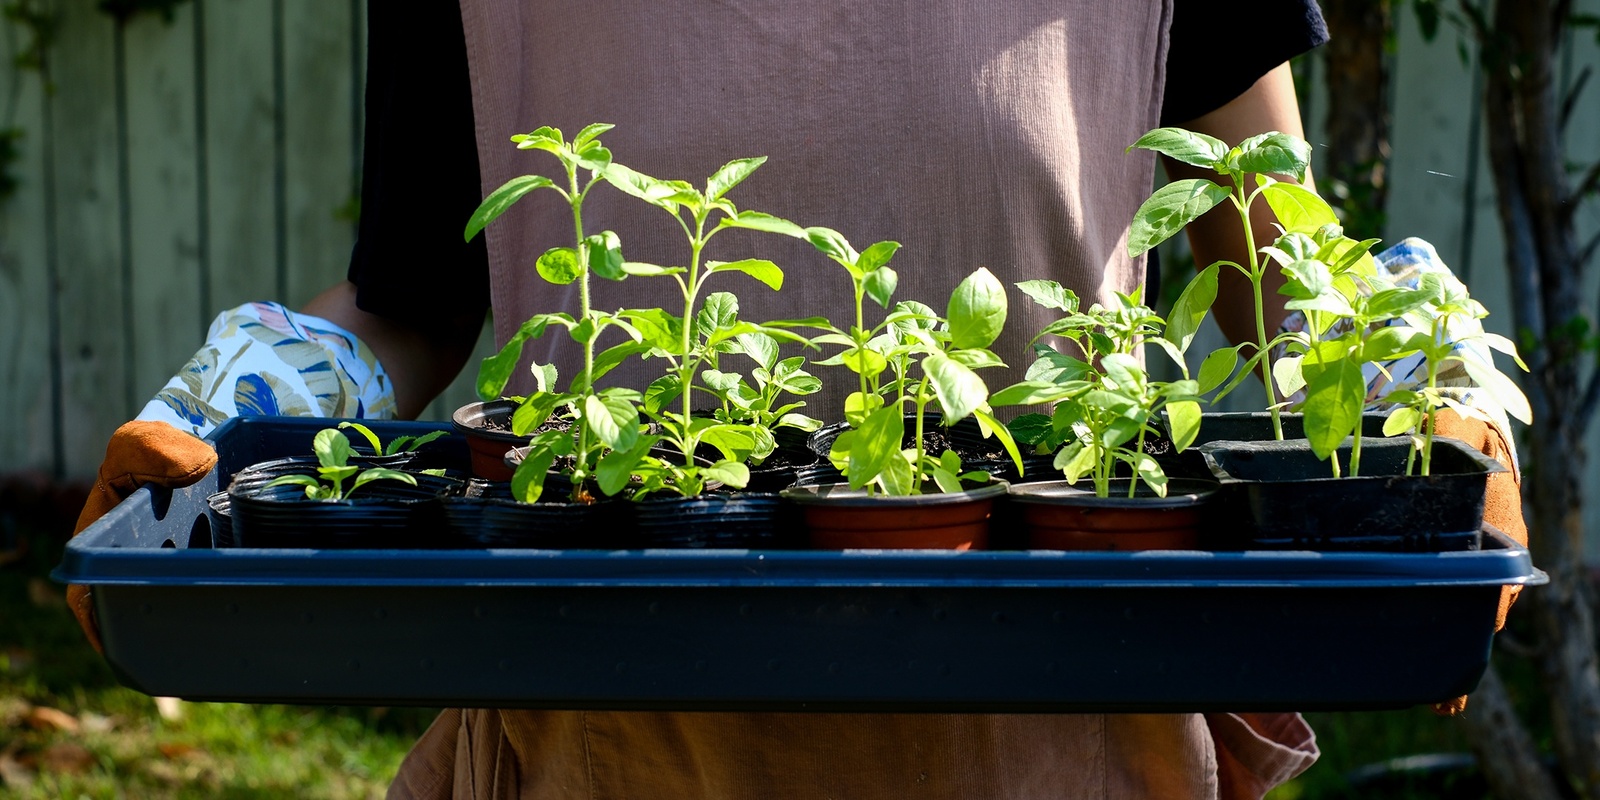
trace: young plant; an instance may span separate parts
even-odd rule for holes
[[[995,436],[1021,470],[1021,457],[1008,429],[994,417],[988,402],[988,389],[976,370],[1004,365],[988,348],[1002,332],[1008,306],[1003,286],[987,269],[980,268],[957,285],[942,318],[920,303],[900,303],[879,325],[867,327],[863,302],[869,298],[887,309],[899,278],[889,264],[900,244],[881,241],[858,253],[838,231],[817,227],[805,229],[805,237],[823,254],[844,267],[852,279],[855,323],[846,331],[823,319],[807,321],[824,331],[812,343],[842,345],[847,349],[821,364],[842,364],[856,374],[859,388],[846,399],[845,417],[852,427],[835,440],[829,457],[855,488],[895,495],[921,494],[928,483],[945,492],[961,492],[963,481],[982,482],[990,478],[984,471],[964,472],[958,456],[949,450],[936,456],[926,451],[924,437],[927,407],[937,402],[943,425],[950,426],[970,415],[976,419],[984,438]],[[913,419],[912,448],[902,448],[907,407]]]
[[[689,249],[686,267],[624,262],[620,268],[629,275],[673,278],[680,291],[682,316],[661,308],[619,312],[638,333],[646,356],[666,359],[669,372],[652,383],[643,395],[644,407],[664,434],[640,439],[665,442],[677,454],[673,460],[648,456],[648,447],[616,450],[602,467],[612,477],[624,468],[641,478],[640,495],[665,490],[691,497],[702,492],[710,481],[741,489],[749,480],[747,460],[773,452],[772,432],[758,424],[726,418],[695,416],[693,410],[696,377],[703,368],[715,366],[718,354],[735,350],[740,336],[759,333],[775,339],[804,342],[803,338],[777,327],[738,320],[736,297],[723,291],[700,299],[707,282],[719,274],[741,272],[775,291],[781,290],[784,272],[770,260],[751,258],[728,262],[701,258],[712,237],[732,227],[798,236],[801,229],[792,223],[759,212],[739,210],[725,195],[750,175],[767,159],[762,157],[731,160],[707,179],[703,192],[686,182],[656,179],[618,164],[611,164],[599,174],[620,190],[670,213],[685,235]],[[695,454],[703,446],[714,448],[723,458],[705,467],[696,463]]]
[[[1425,384],[1417,389],[1399,389],[1386,394],[1383,401],[1396,404],[1384,426],[1385,435],[1410,434],[1414,447],[1407,465],[1408,474],[1415,465],[1416,454],[1421,453],[1421,475],[1430,475],[1436,413],[1442,408],[1451,408],[1462,416],[1495,424],[1497,420],[1482,409],[1494,409],[1531,425],[1531,407],[1519,387],[1493,365],[1492,350],[1510,356],[1520,369],[1527,370],[1513,342],[1502,336],[1484,331],[1477,321],[1488,315],[1483,306],[1469,296],[1464,285],[1453,278],[1430,273],[1420,276],[1417,290],[1426,300],[1403,314],[1403,324],[1382,329],[1423,355],[1426,373]],[[1439,386],[1440,374],[1458,365],[1475,386],[1468,391],[1473,395],[1470,403]]]
[[[377,480],[395,480],[415,486],[417,481],[411,474],[395,469],[376,467],[363,470],[360,466],[349,464],[349,460],[357,454],[346,435],[338,428],[328,428],[318,432],[313,439],[313,451],[318,460],[317,476],[303,475],[285,475],[270,481],[264,488],[286,485],[299,485],[305,488],[306,497],[313,500],[332,502],[347,500],[360,487]],[[357,427],[373,442],[377,441],[370,431],[362,426],[342,422],[340,428],[348,426]],[[344,485],[347,480],[351,481],[349,486]],[[373,445],[381,453],[385,451]]]
[[[381,443],[379,437],[369,428],[361,423],[342,421],[336,426],[342,430],[354,430],[362,436],[376,455],[391,456],[404,453],[415,452],[423,446],[447,434],[442,430],[433,431],[417,436],[406,435],[394,438],[386,445]]]
[[[1299,186],[1272,180],[1268,173],[1291,175],[1302,182],[1309,165],[1310,146],[1299,138],[1279,132],[1260,134],[1231,147],[1214,137],[1169,126],[1148,132],[1127,149],[1149,149],[1187,164],[1211,170],[1231,180],[1231,188],[1206,179],[1185,179],[1171,182],[1154,193],[1137,211],[1129,233],[1128,253],[1135,258],[1174,235],[1196,219],[1224,201],[1231,202],[1240,219],[1248,253],[1248,265],[1226,260],[1207,266],[1194,280],[1209,287],[1206,291],[1214,300],[1218,269],[1229,266],[1243,274],[1252,285],[1256,326],[1256,340],[1211,355],[1212,375],[1221,370],[1225,359],[1230,373],[1244,347],[1252,349],[1241,372],[1248,373],[1259,367],[1276,439],[1282,439],[1281,408],[1274,392],[1268,355],[1276,342],[1267,336],[1262,285],[1269,264],[1260,256],[1249,214],[1258,199],[1267,202],[1287,231],[1301,231],[1321,209],[1306,209],[1310,199],[1327,208],[1314,193]]]
[[[714,352],[710,368],[700,371],[701,382],[720,402],[713,415],[720,421],[752,425],[773,434],[780,427],[802,432],[811,432],[821,428],[821,421],[798,412],[806,405],[804,401],[784,402],[785,395],[803,397],[819,392],[823,385],[819,379],[804,370],[805,358],[801,356],[781,357],[779,341],[766,333],[752,332],[738,335],[727,352],[731,354],[743,354],[754,362],[749,374],[749,382],[737,372],[723,372]],[[751,457],[753,463],[760,463],[771,454],[758,449]]]
[[[553,325],[563,327],[583,351],[583,368],[563,392],[554,389],[556,375],[553,366],[534,366],[538,390],[522,400],[512,417],[513,433],[527,436],[559,411],[571,421],[573,432],[549,431],[536,436],[512,480],[513,495],[528,503],[540,499],[546,475],[559,458],[571,462],[572,502],[594,502],[591,482],[607,495],[618,492],[629,482],[626,468],[618,480],[615,468],[602,474],[602,456],[615,452],[644,454],[639,447],[639,392],[618,388],[596,389],[595,382],[629,357],[647,350],[636,330],[619,316],[595,310],[591,297],[591,276],[618,281],[627,277],[617,235],[610,231],[586,235],[582,212],[584,200],[612,164],[612,154],[596,138],[614,126],[592,123],[568,142],[557,128],[542,127],[530,133],[511,137],[520,149],[542,150],[556,156],[563,168],[562,183],[537,174],[513,178],[488,196],[468,221],[464,236],[468,241],[520,199],[535,190],[546,189],[560,195],[570,209],[575,235],[572,245],[550,248],[537,259],[534,266],[541,278],[554,285],[578,284],[580,309],[577,318],[562,312],[536,314],[525,321],[497,354],[482,361],[477,380],[478,395],[485,400],[500,398],[528,340],[539,338]],[[630,339],[601,351],[598,344],[603,333],[612,327],[625,332]]]
[[[1198,382],[1188,378],[1183,353],[1201,319],[1188,315],[1194,301],[1186,296],[1177,305],[1184,322],[1178,326],[1168,325],[1136,296],[1118,294],[1118,304],[1110,309],[1096,304],[1082,311],[1075,293],[1052,281],[1035,280],[1017,284],[1037,304],[1065,313],[1063,318],[1050,324],[1033,339],[1037,360],[1031,365],[1023,381],[994,394],[995,405],[1055,404],[1051,414],[1025,414],[1011,423],[1018,438],[1041,452],[1056,452],[1054,463],[1070,484],[1089,476],[1098,497],[1109,497],[1111,480],[1124,468],[1132,475],[1127,496],[1134,497],[1141,483],[1162,498],[1166,495],[1168,479],[1159,463],[1145,451],[1146,438],[1159,433],[1154,423],[1164,412],[1173,444],[1180,453],[1196,440],[1201,419]],[[1137,356],[1145,344],[1154,344],[1183,370],[1184,379],[1170,382],[1152,381]],[[1061,352],[1038,340],[1050,334],[1072,342],[1083,358]]]

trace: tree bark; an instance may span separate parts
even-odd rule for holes
[[[1331,192],[1343,205],[1345,226],[1356,239],[1382,235],[1386,219],[1386,167],[1390,152],[1391,109],[1389,99],[1390,67],[1386,44],[1394,34],[1391,0],[1325,0],[1321,5],[1331,38],[1324,49],[1328,103],[1325,124],[1328,148],[1317,182],[1327,181]]]
[[[1465,1],[1462,9],[1474,23],[1486,74],[1485,110],[1489,158],[1505,240],[1515,326],[1538,337],[1538,348],[1528,354],[1531,372],[1523,383],[1536,419],[1528,430],[1525,489],[1534,562],[1550,573],[1551,583],[1530,599],[1539,640],[1539,664],[1549,693],[1557,753],[1565,775],[1584,799],[1600,800],[1600,676],[1593,615],[1582,558],[1582,498],[1578,484],[1588,461],[1582,442],[1589,420],[1583,418],[1584,383],[1581,365],[1590,360],[1572,326],[1584,317],[1579,298],[1583,268],[1568,206],[1574,199],[1567,183],[1552,62],[1570,9],[1562,0],[1498,0],[1489,19],[1478,17]]]
[[[1535,743],[1520,721],[1501,680],[1491,663],[1461,719],[1492,792],[1499,798],[1516,798],[1520,800],[1560,800],[1562,796],[1554,780],[1541,761]]]

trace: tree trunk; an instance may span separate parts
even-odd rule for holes
[[[1491,789],[1498,798],[1522,800],[1559,800],[1562,796],[1548,770],[1544,767],[1532,738],[1519,719],[1502,682],[1492,664],[1474,693],[1461,719]]]
[[[1490,161],[1505,240],[1515,326],[1537,337],[1539,347],[1528,355],[1531,371],[1523,383],[1536,417],[1527,434],[1525,489],[1534,562],[1550,573],[1551,583],[1530,598],[1539,640],[1539,663],[1549,692],[1557,754],[1566,775],[1583,798],[1600,800],[1600,677],[1593,616],[1582,558],[1582,499],[1578,483],[1588,462],[1582,443],[1592,410],[1579,366],[1589,361],[1572,324],[1584,317],[1578,301],[1583,269],[1569,205],[1575,201],[1567,182],[1552,64],[1570,7],[1559,0],[1498,0],[1490,20],[1478,15],[1467,1],[1461,6],[1474,25],[1486,73],[1485,108]]]
[[[1324,50],[1328,104],[1325,122],[1328,150],[1318,180],[1339,202],[1344,212],[1344,225],[1356,239],[1383,235],[1386,218],[1386,167],[1390,152],[1391,110],[1389,100],[1390,68],[1387,43],[1394,35],[1391,0],[1324,0],[1322,7],[1331,38]]]

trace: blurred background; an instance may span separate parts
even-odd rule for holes
[[[425,710],[325,709],[160,703],[122,688],[82,641],[48,572],[55,562],[112,430],[133,415],[195,350],[216,313],[249,300],[277,299],[295,307],[344,274],[358,216],[366,0],[0,0],[0,797],[379,797],[400,757],[431,716]],[[1600,0],[1322,0],[1334,41],[1294,65],[1319,188],[1341,211],[1352,236],[1427,239],[1492,313],[1486,327],[1516,339],[1533,370],[1523,381],[1539,422],[1518,434],[1536,561],[1556,582],[1524,598],[1498,643],[1493,670],[1463,718],[1436,718],[1426,709],[1379,714],[1315,714],[1325,756],[1310,772],[1272,797],[1488,797],[1600,797],[1600,679],[1595,666],[1593,565],[1600,559],[1600,470],[1589,462],[1597,431],[1600,283],[1593,270],[1600,229],[1600,84]],[[1160,258],[1174,295],[1194,266],[1178,239]],[[441,420],[472,396],[469,371],[426,415]],[[1260,406],[1242,390],[1227,400],[1229,408]],[[1248,35],[1217,46],[1250,46]]]

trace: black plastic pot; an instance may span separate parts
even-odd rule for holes
[[[1407,437],[1390,439],[1363,439],[1360,476],[1332,478],[1329,462],[1318,460],[1305,440],[1208,443],[1199,448],[1220,486],[1216,517],[1231,524],[1215,531],[1217,549],[1290,549],[1431,552],[1478,549],[1488,474],[1505,471],[1499,463],[1456,439],[1435,438],[1431,476],[1405,475],[1405,465],[1411,445]],[[1339,450],[1340,464],[1349,465],[1350,441]]]
[[[231,547],[235,546],[232,528],[231,505],[226,490],[209,494],[206,499],[208,508],[207,517],[210,525],[213,547]]]
[[[606,501],[590,504],[563,502],[568,492],[550,484],[559,477],[552,474],[546,485],[546,496],[552,501],[529,504],[512,499],[509,484],[472,479],[466,483],[461,494],[447,494],[439,499],[450,539],[456,546],[468,548],[553,549],[611,549],[624,545],[630,515],[629,504],[621,501]]]
[[[750,479],[745,488],[747,492],[764,493],[776,493],[795,484],[801,471],[815,465],[819,458],[808,446],[811,433],[790,427],[782,427],[772,430],[778,447],[762,464],[750,466]]]
[[[792,549],[803,545],[803,532],[798,523],[798,516],[777,494],[767,493],[737,492],[733,493],[711,493],[689,498],[673,497],[642,500],[632,503],[634,528],[630,546],[644,548],[673,548]]]
[[[442,511],[437,498],[443,493],[458,490],[460,482],[451,478],[417,474],[415,486],[392,480],[375,481],[362,486],[352,500],[320,501],[307,499],[303,485],[266,486],[264,481],[249,480],[245,472],[229,488],[233,540],[236,547],[339,549],[362,548],[429,548],[450,546],[443,533]]]

